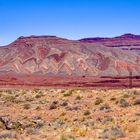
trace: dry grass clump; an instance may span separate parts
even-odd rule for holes
[[[99,105],[99,104],[103,103],[103,99],[99,97],[97,97],[95,101],[95,105]]]
[[[15,103],[16,101],[16,97],[11,95],[7,96],[5,96],[5,100],[6,102],[10,102]]]
[[[74,136],[70,135],[66,135],[62,134],[60,137],[60,140],[76,140]]]
[[[64,94],[62,95],[65,97],[71,96],[73,94],[73,90],[66,90]]]
[[[82,96],[78,95],[78,97],[77,95],[75,99],[77,100],[81,100],[82,98]]]

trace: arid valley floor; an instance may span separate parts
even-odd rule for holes
[[[99,89],[1,89],[0,92],[0,140],[8,139],[19,140],[100,140],[104,139],[115,140],[140,140],[140,88],[126,89],[103,89],[97,88]]]

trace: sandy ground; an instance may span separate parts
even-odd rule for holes
[[[6,89],[0,90],[0,139],[4,139],[33,140],[100,140],[104,139],[115,140],[140,140],[140,89],[103,89],[97,88],[99,89],[10,89],[12,90]]]

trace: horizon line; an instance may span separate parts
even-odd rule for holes
[[[48,36],[52,37],[56,37],[65,39],[69,40],[78,41],[82,39],[86,39],[90,38],[88,39],[93,38],[110,38],[111,39],[112,38],[119,37],[127,35],[138,36],[140,36],[140,35],[132,33],[124,33],[124,34],[113,36],[115,35],[109,36],[92,36],[84,37],[84,36],[80,38],[76,39],[71,38],[73,37],[69,38],[71,37],[66,37],[59,35],[61,36],[57,35],[42,35],[44,34],[40,35],[42,34],[38,35],[40,34],[36,35],[31,35],[33,34],[29,35],[25,35],[17,36],[16,38],[9,42],[8,40],[7,42],[2,44],[0,42],[0,47],[6,46],[10,44],[20,38],[25,37],[25,38],[28,37],[42,37],[42,36],[46,37],[44,36],[48,37],[46,36],[50,37]]]

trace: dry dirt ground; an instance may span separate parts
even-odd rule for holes
[[[140,89],[101,89],[96,89],[1,89],[0,92],[0,140],[8,139],[19,140],[100,140],[104,139],[115,140],[140,140]]]

